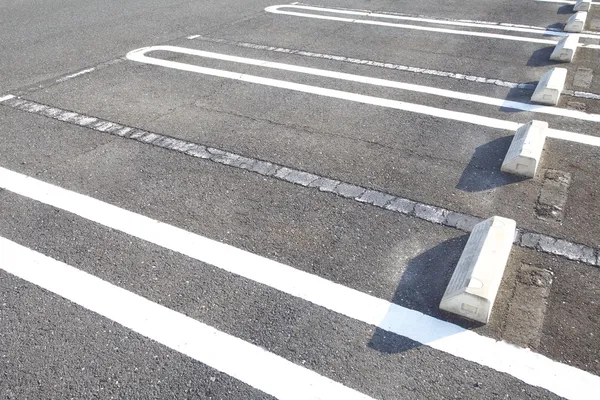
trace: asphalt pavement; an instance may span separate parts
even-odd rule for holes
[[[310,399],[554,398],[597,399],[600,382],[600,226],[598,177],[600,146],[600,10],[592,4],[573,62],[557,63],[548,58],[573,12],[571,1],[331,1],[312,3],[193,1],[4,1],[0,6],[0,350],[0,397],[8,399],[69,398]],[[440,310],[439,304],[474,225],[494,215],[516,220],[518,230],[488,324],[480,324]],[[524,178],[499,171],[517,127],[534,119],[548,122],[550,129],[535,177]],[[558,106],[537,106],[529,100],[541,76],[554,67],[567,68],[567,78]]]

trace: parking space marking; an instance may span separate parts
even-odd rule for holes
[[[600,122],[600,114],[591,114],[576,110],[511,101],[490,97],[414,84],[340,72],[313,68],[236,56],[179,47],[164,45],[147,48],[137,54],[136,51],[128,53],[127,58],[136,61],[146,62],[145,54],[154,51],[165,51],[191,55],[243,64],[306,74],[354,82],[416,92],[426,94],[489,105],[516,110],[553,115],[593,122]]]
[[[548,29],[544,27],[513,24],[507,23],[468,20],[462,19],[436,18],[389,12],[375,12],[368,10],[358,10],[339,7],[328,7],[304,4],[294,4],[290,5],[278,5],[269,7],[273,7],[275,11],[279,11],[279,8],[293,8],[298,9],[358,16],[412,21],[417,22],[465,27],[471,27],[483,29],[499,30],[528,33],[533,33],[546,36],[566,36],[569,34],[559,29]],[[600,34],[580,34],[579,37],[600,38]]]
[[[235,247],[210,239],[78,193],[0,167],[0,188],[76,215],[88,220],[189,257],[320,306],[345,316],[399,335],[455,356],[508,374],[528,384],[546,389],[560,396],[572,399],[583,399],[594,393],[600,385],[600,377],[521,348],[483,336],[459,326],[395,304]],[[60,283],[76,291],[80,290],[68,280],[59,279]],[[115,297],[102,295],[101,300],[106,301]]]
[[[61,83],[73,78],[76,77],[83,75],[87,73],[92,72],[96,69],[94,68],[88,68],[77,72],[60,78],[56,80],[57,83]]]
[[[409,66],[391,63],[356,58],[337,55],[333,55],[303,50],[293,49],[283,47],[263,45],[254,43],[241,42],[225,39],[212,38],[200,35],[194,35],[187,38],[190,39],[197,39],[204,41],[216,43],[221,43],[241,47],[303,56],[328,60],[346,62],[354,64],[372,66],[389,69],[416,73],[441,77],[447,77],[460,80],[464,80],[481,83],[491,84],[504,87],[525,89],[533,91],[537,85],[533,84],[509,82],[507,81],[445,71]]]
[[[126,55],[127,59],[138,62],[185,71],[274,87],[361,103],[421,114],[498,129],[514,132],[523,124],[509,121],[456,111],[447,110],[423,105],[365,95],[349,92],[274,79],[223,70],[204,67],[178,62],[149,57],[144,54],[161,48],[173,51],[171,46],[156,46],[133,50]],[[591,136],[572,132],[550,129],[547,136],[589,145],[600,146],[600,137]],[[175,48],[178,52],[189,54],[206,53],[198,50],[181,48]],[[338,74],[329,70],[328,73]],[[263,61],[264,65],[269,62]]]
[[[534,0],[537,2],[556,3],[562,4],[566,4],[575,5],[576,3],[576,1],[557,0]],[[590,4],[595,5],[599,5],[600,3],[600,2],[593,2]]]
[[[225,39],[213,38],[200,35],[192,35],[187,38],[193,40],[197,39],[208,42],[226,44],[239,47],[304,56],[313,58],[344,62],[354,64],[371,66],[388,69],[434,76],[487,84],[510,88],[516,88],[533,91],[537,84],[511,82],[493,78],[488,78],[465,74],[403,65],[385,62],[362,59],[337,55],[333,55],[303,50],[293,49],[283,47],[263,45],[254,43],[241,42]],[[600,95],[593,93],[568,90],[564,90],[562,95],[589,99],[600,100]]]
[[[0,251],[2,255],[0,269],[62,297],[144,336],[235,378],[278,399],[346,399],[367,400],[372,398],[308,369],[293,363],[260,347],[223,332],[71,266],[24,247],[0,236]]]
[[[287,5],[277,5],[265,8],[265,11],[270,13],[308,18],[369,25],[391,27],[449,34],[478,37],[507,40],[533,43],[540,44],[547,44],[556,45],[559,40],[542,39],[529,37],[508,35],[473,31],[448,29],[416,25],[394,23],[374,20],[355,19],[342,17],[329,16],[317,14],[311,14],[299,12],[278,10],[283,7],[300,8],[304,8],[309,6]],[[594,49],[600,49],[600,45],[579,43],[579,47]],[[555,31],[545,31],[547,36],[564,36]],[[341,10],[333,9],[321,9],[319,10],[334,13],[342,13]],[[310,7],[318,11],[319,7]]]
[[[0,97],[0,103],[5,101],[8,100],[12,99],[16,96],[12,95],[7,95]]]
[[[120,137],[205,160],[258,174],[262,176],[281,180],[293,184],[337,195],[344,198],[431,223],[470,232],[473,226],[482,220],[478,217],[392,195],[384,192],[340,181],[323,176],[219,149],[167,136],[64,110],[23,99],[16,99],[5,104],[15,109],[35,114]],[[600,251],[588,246],[537,233],[519,229],[514,244],[541,252],[600,267]]]

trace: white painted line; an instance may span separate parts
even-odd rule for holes
[[[56,82],[60,83],[66,81],[75,77],[77,77],[87,73],[92,72],[96,69],[94,68],[87,68],[89,69],[85,69],[73,74],[57,79]]]
[[[186,38],[192,40],[197,38],[201,36],[199,35],[192,35],[190,36],[189,36]]]
[[[408,83],[339,72],[268,61],[229,55],[173,46],[155,46],[142,49],[138,55],[135,50],[127,55],[128,59],[147,63],[149,59],[156,60],[145,56],[146,53],[154,51],[166,51],[232,62],[312,75],[397,89],[410,91],[483,104],[522,111],[560,116],[594,122],[600,122],[600,114],[590,114],[580,111],[511,101],[490,97]],[[133,53],[132,58],[128,56]]]
[[[495,216],[475,225],[446,289],[440,304],[440,309],[462,316],[469,319],[487,324],[491,315],[496,296],[508,261],[516,231],[516,221],[509,219]]]
[[[213,38],[198,35],[197,38],[203,41],[217,43],[222,43],[240,47],[304,56],[314,58],[345,62],[360,65],[365,65],[394,70],[449,78],[499,86],[513,88],[518,88],[530,90],[534,90],[536,85],[527,83],[520,83],[507,81],[496,79],[445,71],[416,67],[379,61],[348,57],[288,48],[263,45],[260,44]],[[576,92],[565,90],[563,94],[568,96],[600,100],[600,95],[586,92]]]
[[[7,95],[0,97],[0,102],[5,102],[3,101],[9,100],[15,97],[14,95]]]
[[[490,78],[438,70],[409,66],[379,61],[355,58],[338,55],[334,55],[309,51],[293,49],[282,47],[270,46],[253,43],[233,41],[232,40],[212,38],[199,35],[197,36],[203,41],[228,44],[239,47],[304,56],[314,58],[345,62],[360,65],[366,65],[389,69],[435,76],[452,78],[459,80],[465,80],[473,82],[482,83],[511,88],[535,89],[535,85],[526,83],[519,83]]]
[[[237,62],[242,59],[247,64],[269,67],[278,64],[265,61],[249,59],[170,46],[153,46],[132,51],[127,54],[127,59],[148,64],[156,65],[180,70],[242,81],[318,95],[395,109],[405,111],[412,112],[494,128],[515,131],[523,124],[515,122],[437,108],[416,104],[364,95],[285,81],[228,71],[209,68],[188,64],[149,57],[145,55],[147,52],[159,50],[180,52],[186,54],[216,57],[220,59]],[[298,72],[311,70],[321,76],[328,76],[339,79],[346,74],[330,71],[313,69],[285,64],[279,64]],[[570,114],[577,111],[531,105],[538,110],[545,110],[550,113],[549,109],[556,110],[553,112]],[[590,142],[596,142],[600,147],[600,137],[594,137]],[[364,80],[368,81],[375,78],[355,76],[361,78],[360,83]]]
[[[555,3],[564,4],[568,4],[575,5],[576,3],[576,1],[557,0],[534,0],[537,2]],[[590,4],[595,5],[599,5],[600,3],[600,2],[593,2]]]
[[[73,267],[0,237],[0,269],[62,297],[155,341],[235,378],[278,399],[359,399],[366,400],[371,398],[332,380],[291,362],[264,349],[223,332]]]
[[[84,195],[76,193],[0,167],[0,188],[68,212],[86,219],[146,241],[283,292],[356,320],[405,337],[460,358],[506,373],[528,384],[541,387],[558,395],[571,399],[586,399],[600,387],[600,377],[567,365],[556,362],[546,357],[518,347],[483,336],[458,326],[372,296],[277,262],[149,218]],[[66,285],[77,291],[77,286],[61,280]],[[101,296],[103,301],[113,298]],[[117,302],[121,306],[127,303]]]
[[[288,8],[313,11],[359,16],[365,16],[381,18],[387,18],[392,17],[386,14],[379,14],[319,7],[292,5],[276,5],[265,8],[266,12],[277,14],[325,20],[371,25],[417,30],[440,33],[489,38],[541,44],[547,44],[556,45],[557,40],[535,38],[473,31],[461,30],[456,30],[416,25],[393,23],[381,21],[364,19],[358,19],[300,12],[280,10],[280,8]],[[563,36],[567,33],[563,32],[550,30],[540,31],[536,29],[529,29],[535,33],[547,36]],[[594,45],[580,44],[581,47],[600,49],[600,45]],[[439,20],[430,20],[446,24],[451,21]],[[490,29],[497,29],[499,25],[489,25]],[[395,16],[393,17],[404,19],[410,17],[399,17]],[[529,28],[511,28],[512,30]],[[483,27],[483,25],[473,24],[479,27]],[[595,38],[600,38],[599,36],[590,35]]]
[[[209,68],[188,64],[147,57],[144,53],[156,50],[159,46],[139,49],[128,53],[126,57],[130,60],[185,71],[203,74],[285,89],[363,103],[423,114],[486,126],[509,130],[514,130],[519,124],[515,122],[506,121],[454,111],[445,110],[427,106],[347,92],[268,78],[260,77],[241,73]]]
[[[552,129],[548,129],[547,134],[547,138],[551,138],[569,141],[598,147],[600,144],[600,137],[593,136],[562,130]]]
[[[470,19],[456,19],[440,17],[434,17],[415,14],[411,14],[388,11],[381,11],[376,12],[369,10],[350,8],[327,6],[320,4],[311,4],[295,2],[290,4],[312,7],[326,7],[330,9],[349,11],[356,11],[361,12],[366,16],[370,16],[377,17],[382,14],[389,18],[404,17],[416,18],[416,21],[420,19],[425,22],[444,24],[445,20],[451,25],[456,25],[469,24],[464,26],[480,27],[486,29],[491,29],[510,30],[519,31],[515,28],[525,28],[525,33],[529,31],[546,35],[546,31],[564,33],[562,29],[531,25],[517,24],[513,24],[506,22],[498,22]],[[594,39],[599,36],[600,32],[589,32]]]
[[[287,8],[323,12],[366,17],[401,20],[431,24],[445,25],[483,29],[498,30],[527,33],[532,33],[545,36],[566,36],[563,31],[556,29],[548,29],[544,27],[484,21],[465,20],[465,19],[458,20],[454,19],[417,16],[413,16],[406,14],[378,12],[374,12],[369,10],[358,10],[336,7],[313,6],[304,4],[302,5],[282,5],[272,6],[277,10],[280,8]],[[584,37],[600,38],[600,34],[589,34]]]
[[[455,30],[415,25],[392,23],[373,20],[365,20],[341,17],[328,16],[319,14],[312,14],[297,12],[280,10],[280,8],[297,8],[305,10],[323,11],[341,14],[348,14],[370,16],[374,16],[371,14],[316,7],[303,6],[293,5],[277,5],[265,8],[265,11],[270,13],[309,18],[361,24],[374,25],[399,28],[460,35],[519,41],[546,44],[555,44],[557,41],[541,39],[480,32]],[[555,34],[555,31],[549,31]]]

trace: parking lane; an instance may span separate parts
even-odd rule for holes
[[[47,103],[103,117],[149,130],[167,134],[285,165],[291,166],[420,201],[484,217],[491,212],[515,217],[522,227],[596,246],[588,214],[581,213],[575,219],[586,226],[585,230],[577,229],[575,223],[564,226],[549,226],[537,218],[534,212],[541,185],[534,181],[519,183],[499,172],[499,166],[509,142],[510,131],[503,133],[495,129],[481,130],[466,124],[422,118],[414,119],[400,112],[370,110],[361,105],[344,105],[337,101],[241,83],[223,82],[210,77],[188,84],[193,77],[179,71],[155,70],[122,64],[80,80],[74,80],[31,96]],[[351,148],[362,147],[359,159],[354,152],[339,152],[347,147],[352,142]],[[230,68],[227,62],[209,60],[211,67]],[[423,102],[423,95],[402,91],[402,95]],[[459,104],[446,99],[441,105],[445,108],[459,108]],[[528,199],[525,206],[511,207],[515,198]],[[341,88],[357,89],[356,83],[335,83]],[[164,107],[165,101],[172,104],[164,115],[153,113]],[[292,76],[286,71],[267,71],[277,77]],[[94,85],[95,99],[86,95],[90,85]],[[462,145],[439,147],[440,141]],[[411,158],[398,161],[397,151]],[[484,112],[481,106],[473,106],[470,112]],[[281,54],[276,57],[286,62],[291,55]],[[313,78],[300,78],[299,83],[311,83]],[[440,103],[438,98],[427,98],[430,104]],[[315,77],[325,84],[336,80]],[[347,118],[347,107],[353,108],[352,118]],[[304,112],[314,116],[310,122],[306,122]],[[252,48],[241,54],[260,53]],[[374,149],[369,143],[386,146]],[[592,154],[594,150],[583,147],[583,151]],[[571,171],[572,167],[563,164],[561,168]],[[166,53],[169,60],[179,56]],[[377,87],[373,93],[388,89]],[[132,105],[144,103],[143,109]],[[421,182],[431,182],[425,189]],[[510,115],[525,122],[526,118]],[[332,145],[332,132],[337,143]],[[593,125],[589,125],[589,131],[594,132]],[[239,136],[241,131],[247,132],[243,137]],[[114,100],[107,103],[106,96]],[[98,113],[101,108],[109,112]]]
[[[472,349],[470,351],[468,347],[474,345],[475,336],[469,339],[470,344],[464,343],[459,346],[460,340],[460,335],[455,332],[455,336],[446,338],[437,338],[429,343],[430,346],[437,348],[444,349],[443,343],[445,339],[449,340],[449,343],[452,343],[451,346],[446,348],[446,352],[449,349],[453,349],[452,352],[460,351],[455,354],[468,354],[477,355],[478,362],[482,363],[492,362],[494,358],[485,359],[480,357],[487,353],[484,349],[485,347],[478,348],[477,352]],[[104,268],[102,274],[105,275],[108,273],[111,274],[116,274],[116,276],[119,276],[118,281],[120,284],[127,285],[133,277],[140,276],[140,273],[134,273],[122,271],[121,272],[122,268],[118,267],[118,262],[113,269],[110,269],[115,272],[110,272]],[[179,288],[178,292],[181,293],[176,297],[168,300],[164,299],[163,302],[165,301],[168,303],[175,302],[178,308],[183,306],[185,309],[185,304],[189,304],[189,301],[194,299],[194,296],[186,296],[186,293],[188,293],[188,289]],[[163,291],[159,289],[160,286],[172,281],[172,279],[160,279],[152,285],[154,293],[152,296],[163,296],[166,294],[170,299],[172,291],[166,290],[168,291]],[[401,324],[397,327],[403,326],[403,330],[410,328],[409,331],[412,332],[410,335],[426,335],[423,337],[431,337],[434,331],[438,334],[442,333],[438,330],[430,331],[428,329],[420,331],[418,327],[406,327],[406,321],[402,322],[400,319]],[[531,362],[538,363],[542,363],[537,367],[532,368],[551,368],[551,364],[548,364],[548,362],[543,360],[536,357],[531,358],[529,361],[524,360],[529,358],[529,352],[524,352],[520,355],[526,357],[518,363],[524,362],[527,363]],[[577,391],[573,392],[574,391],[569,392],[570,388],[575,388],[568,385],[566,386],[562,384],[555,380],[553,380],[554,383],[559,385],[557,386],[551,385],[552,390],[556,390],[563,394],[568,393],[572,393],[567,396],[572,397],[577,397],[576,393],[578,393]],[[44,224],[49,223],[54,224],[56,223],[52,221],[60,222],[60,220],[64,218],[61,214],[54,213],[54,217],[45,218],[42,220]],[[5,204],[9,204],[8,207],[11,207],[11,203],[19,207],[23,207],[23,203],[14,198],[14,196],[9,195],[5,200]],[[523,375],[518,375],[523,379],[531,383],[538,384],[546,385],[550,383],[543,383],[533,376]],[[60,252],[60,248],[65,246],[70,247],[69,240],[66,241],[61,244],[57,245],[59,246],[49,244],[50,251],[55,252]],[[587,393],[586,384],[583,382],[588,379],[592,379],[593,381],[593,376],[584,375],[585,378],[577,390],[583,390],[582,394]],[[243,308],[238,305],[234,305],[239,301],[246,302],[245,297],[243,296],[238,300],[233,301],[233,305],[231,299],[225,302],[225,304],[232,304],[227,307],[235,306],[233,307]],[[96,237],[98,235],[92,235],[88,234],[78,234],[77,237],[81,237],[84,242],[92,238]],[[86,269],[90,268],[95,269],[99,266],[93,267],[94,262],[92,264],[79,261],[77,263]],[[508,372],[512,374],[521,374],[512,367],[505,369],[499,365],[494,368],[502,368],[502,370]],[[40,209],[38,206],[34,206],[34,211],[36,207],[39,211],[28,214],[34,216],[41,211],[44,215],[48,212],[43,210],[44,206]],[[58,202],[55,204],[60,204],[59,196],[50,193],[50,198],[54,199],[53,202]],[[69,257],[74,257],[75,260],[77,260],[82,256],[76,251],[74,252],[70,252],[71,256]],[[391,315],[383,320],[385,321],[393,325],[392,320],[397,317]],[[213,301],[219,296],[210,295],[203,301]],[[71,223],[66,225],[76,226],[81,225],[75,220],[71,220]],[[122,243],[124,245],[129,246],[129,240],[119,240],[118,243]],[[81,228],[77,228],[84,231],[88,230],[86,224],[83,224]],[[145,263],[146,267],[142,262],[142,276],[145,268],[148,268],[148,263]],[[264,302],[259,303],[266,304],[273,304],[273,298],[268,301]],[[127,221],[120,218],[120,223],[124,223],[130,226],[132,225],[127,223]],[[102,213],[106,218],[111,219],[110,214]],[[132,265],[133,259],[130,259],[127,263],[127,265]],[[370,313],[375,312],[371,307],[367,307]],[[23,220],[15,215],[14,217],[16,221]],[[56,237],[63,237],[68,238],[70,235],[60,235]],[[105,261],[107,256],[108,256],[110,260],[110,254],[106,254],[103,258]],[[31,184],[36,185],[35,181],[32,179],[30,179]],[[563,374],[568,372],[568,369],[560,373],[561,377]],[[31,239],[25,236],[23,240],[30,241]],[[294,284],[301,284],[297,279],[292,281],[297,283]],[[14,213],[5,213],[5,215],[14,215]],[[62,229],[60,225],[56,225],[58,229]],[[176,272],[176,270],[180,267],[176,267],[172,272]],[[105,221],[104,217],[98,221]],[[514,356],[519,356],[519,354],[515,352]],[[503,346],[500,342],[497,346]],[[511,349],[507,347],[505,350],[507,351]],[[81,205],[84,205],[79,202],[75,202]],[[130,254],[128,258],[132,256],[134,254]],[[309,314],[311,315],[314,314],[314,311]],[[574,377],[569,379],[579,379]],[[562,392],[562,390],[567,390],[567,392]],[[422,317],[419,321],[423,322]],[[171,235],[167,235],[167,237],[172,237]],[[84,257],[89,257],[84,254],[83,254]],[[149,264],[155,264],[154,261]],[[469,331],[463,331],[465,334]],[[241,259],[238,261],[243,262],[243,260]],[[178,265],[177,261],[174,265]],[[405,289],[409,290],[409,286]],[[257,304],[252,302],[249,304]],[[489,345],[493,345],[493,341]],[[461,353],[461,351],[465,351],[465,353]],[[563,367],[560,367],[561,371],[562,371]],[[552,373],[549,369],[548,373]],[[370,390],[374,390],[374,388],[370,388]],[[137,286],[141,283],[136,283]],[[397,315],[398,318],[402,315]],[[388,329],[395,329],[393,328],[385,328]],[[235,291],[231,293],[238,293]],[[510,351],[517,351],[514,349]],[[31,206],[27,207],[31,209]],[[112,245],[110,248],[114,248]],[[89,256],[93,256],[93,252],[92,254]],[[196,275],[193,272],[192,275]],[[144,291],[148,291],[145,288]],[[255,312],[261,312],[256,310]],[[11,187],[8,188],[10,191]],[[79,244],[76,248],[80,246]],[[402,296],[400,291],[400,296]],[[110,243],[110,240],[107,241]],[[276,302],[280,303],[281,301]],[[481,343],[483,345],[485,344]]]
[[[0,352],[3,368],[3,378],[0,384],[0,393],[9,398],[72,397],[136,397],[142,395],[159,397],[214,396],[225,399],[237,399],[240,395],[250,399],[267,399],[271,397],[203,364],[194,361],[186,356],[151,341],[117,324],[102,318],[64,299],[0,270],[0,313],[3,323],[0,329]]]
[[[595,176],[598,147],[564,140],[578,132],[590,143],[598,142],[596,48],[581,48],[568,68],[566,91],[557,107],[535,114],[527,100],[541,74],[554,65],[546,60],[551,44],[466,36],[471,31],[526,37],[542,27],[558,33],[571,5],[482,1],[462,3],[470,12],[428,0],[411,6],[380,1],[367,6],[383,16],[374,20],[457,30],[457,34],[285,16],[264,12],[265,3],[244,8],[210,7],[203,19],[169,28],[162,33],[187,32],[175,40],[155,36],[116,55],[99,50],[98,56],[120,57],[140,46],[168,45],[189,48],[184,55],[164,46],[147,54],[156,66],[118,58],[81,68],[78,56],[65,61],[66,68],[57,75],[51,59],[47,75],[22,80],[22,90],[0,92],[34,100],[0,98],[3,136],[0,166],[35,177],[5,183],[0,193],[0,235],[7,250],[17,242],[24,257],[47,255],[160,305],[201,324],[265,350],[291,368],[306,371],[328,387],[346,387],[374,398],[521,397],[589,397],[599,378],[594,300],[600,262]],[[20,382],[23,365],[38,381],[38,386],[4,385],[3,392],[80,396],[98,389],[117,396],[139,386],[148,397],[197,396],[264,398],[273,386],[270,381],[258,391],[237,380],[164,349],[109,321],[1,272],[2,311],[9,317],[5,332],[40,329],[40,318],[18,318],[33,306],[68,327],[83,320],[73,331],[36,334],[47,347],[37,356],[19,342],[8,342],[8,362],[16,368],[8,378]],[[489,325],[480,326],[439,310],[439,302],[474,222],[495,214],[515,219],[519,228]],[[515,128],[533,118],[547,120],[552,128],[535,179],[525,180],[500,173],[499,168]],[[98,359],[96,375],[55,365],[44,371],[34,360],[87,360],[115,339],[94,332],[107,325],[119,328],[125,354],[145,354],[126,361],[117,350]],[[366,8],[365,2],[329,2],[324,7]],[[201,381],[190,384],[183,372],[177,389],[176,371],[198,372]],[[88,203],[68,190],[82,193],[130,212],[99,203]],[[67,374],[83,384],[48,386]],[[49,198],[41,180],[58,186]],[[169,224],[137,224],[146,216]],[[68,356],[62,343],[80,342]],[[586,32],[585,43],[595,45],[595,33]],[[20,292],[33,293],[38,302],[28,301]],[[276,268],[259,274],[264,263]],[[298,394],[283,390],[278,397]]]

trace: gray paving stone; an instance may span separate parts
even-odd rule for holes
[[[279,167],[271,163],[263,161],[255,161],[254,164],[248,167],[249,170],[266,176],[271,176],[275,175],[278,171]]]
[[[172,145],[173,145],[174,139],[167,137],[161,136],[153,142],[154,145],[160,147],[171,149]]]
[[[521,240],[521,245],[528,248],[537,249],[541,239],[541,235],[527,232],[522,235]]]
[[[275,177],[282,179],[284,179],[290,172],[291,174],[291,169],[290,169],[286,167],[283,167],[279,169],[275,175]]]
[[[356,200],[360,202],[368,203],[374,205],[378,207],[384,207],[388,203],[396,197],[388,194],[373,190],[367,190],[359,197]]]
[[[146,133],[146,134],[138,139],[140,141],[146,143],[151,143],[160,138],[160,136],[156,134],[152,133]]]
[[[212,155],[212,154],[208,152],[206,148],[203,146],[198,145],[186,151],[186,154],[196,157],[206,159],[210,159]]]
[[[143,130],[138,130],[136,129],[127,136],[125,136],[131,138],[129,139],[133,139],[137,140],[148,133],[149,132],[147,132]]]
[[[127,137],[125,136],[133,130],[133,129],[129,127],[125,127],[113,133],[116,135],[122,137]]]
[[[62,110],[55,108],[51,107],[47,107],[47,108],[43,110],[41,114],[48,117],[53,118],[54,118],[62,112]],[[86,117],[81,117],[84,118]]]
[[[289,182],[295,183],[303,186],[307,186],[311,183],[319,178],[317,175],[316,175],[301,171],[291,170],[283,179]]]
[[[386,209],[402,213],[403,214],[409,215],[414,213],[415,207],[417,203],[413,201],[406,199],[400,198],[396,198],[391,201],[385,206]]]
[[[445,222],[442,224],[452,227],[465,231],[470,232],[475,225],[483,221],[483,219],[477,217],[471,216],[451,211],[447,213]]]
[[[243,169],[250,170],[250,169],[256,162],[255,160],[242,156],[237,156],[237,157],[230,165]]]
[[[543,235],[539,235],[540,237],[539,244],[538,242],[539,247],[541,250],[546,252],[553,253],[554,247],[554,245],[556,241],[556,239]]]
[[[432,222],[436,223],[441,224],[446,220],[447,210],[446,210],[433,206],[421,204],[417,204],[415,207],[415,215],[419,218]]]
[[[189,147],[187,146],[191,146],[191,144],[182,140],[177,139],[173,138],[171,138],[170,137],[171,141],[168,148],[177,151],[185,151],[183,150]]]
[[[88,127],[90,125],[96,122],[97,120],[97,118],[91,117],[85,117],[83,118],[82,118],[77,121],[77,125],[82,126]],[[131,129],[130,130],[131,132]]]
[[[343,197],[350,198],[355,198],[360,196],[367,190],[363,188],[355,185],[345,183],[341,183],[335,188],[334,192],[339,195]]]
[[[309,187],[317,187],[320,191],[327,192],[334,192],[336,187],[342,182],[339,181],[321,177],[309,184]]]

